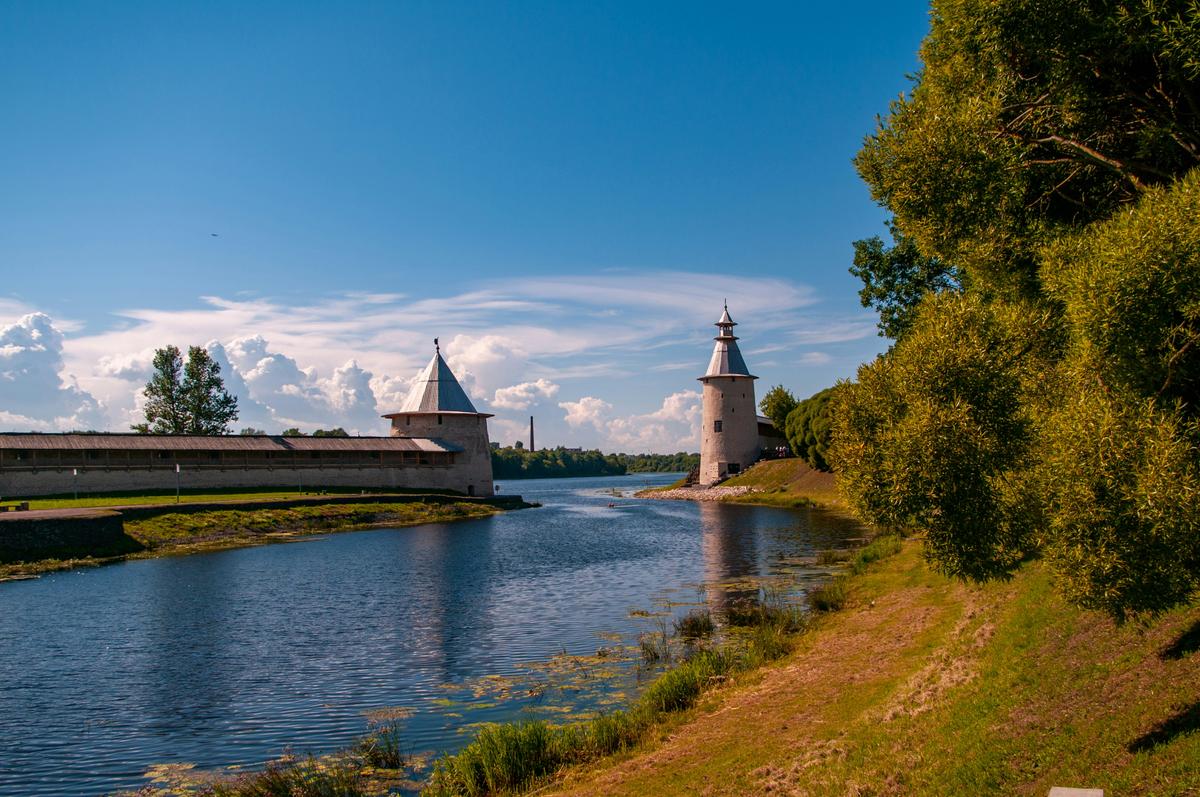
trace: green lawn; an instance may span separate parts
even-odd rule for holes
[[[176,503],[176,493],[172,490],[94,494],[85,494],[76,499],[72,496],[52,496],[24,499],[20,498],[4,499],[1,503],[7,504],[28,500],[31,510],[42,509],[103,507],[126,505],[152,505]],[[180,496],[180,502],[193,502],[267,500],[280,500],[317,497],[318,493],[276,488],[258,490],[239,489],[223,490],[182,490]],[[353,495],[362,493],[362,488],[322,489],[322,494],[335,495]],[[416,494],[431,492],[418,490],[391,490],[371,489],[367,494]]]

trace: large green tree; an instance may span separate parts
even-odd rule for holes
[[[185,433],[187,423],[181,384],[181,377],[183,365],[180,350],[171,344],[154,352],[151,376],[143,391],[145,422],[133,425],[132,429],[140,433],[177,434]]]
[[[134,430],[142,433],[215,435],[230,433],[230,424],[238,418],[237,399],[226,391],[220,375],[220,367],[204,348],[193,346],[189,348],[187,362],[183,362],[180,351],[175,345],[156,350],[152,365],[152,375],[144,389],[145,403],[145,422],[132,426]]]
[[[860,369],[857,381],[840,386],[832,410],[835,440],[828,457],[851,504],[866,519],[886,527],[917,528],[926,531],[926,554],[936,568],[950,575],[979,580],[1007,575],[1035,546],[1035,533],[1041,517],[1037,507],[1037,414],[1053,383],[1051,375],[1060,344],[1050,317],[1026,305],[984,301],[977,295],[948,294],[924,301],[912,330],[886,355]]]
[[[894,243],[889,248],[879,236],[854,242],[854,258],[850,272],[864,283],[858,295],[863,306],[874,308],[879,315],[879,335],[896,340],[900,339],[912,325],[917,308],[924,297],[944,291],[961,289],[962,283],[958,270],[935,257],[921,255],[914,240],[902,233],[890,221],[888,225]]]
[[[792,393],[781,385],[777,385],[768,390],[759,403],[759,407],[762,413],[771,420],[776,429],[781,434],[786,434],[786,422],[789,415],[798,405],[798,401]]]
[[[965,269],[970,277],[995,292],[1037,293],[1038,248],[1061,232],[1103,218],[1137,198],[1147,187],[1169,183],[1200,162],[1200,15],[1193,0],[935,0],[932,5],[931,30],[920,51],[922,63],[911,92],[895,101],[857,157],[856,165],[877,199],[893,213],[897,227],[926,254]]]
[[[918,291],[911,322],[891,352],[860,369],[857,381],[838,392],[830,459],[859,513],[879,523],[924,529],[930,561],[945,573],[979,579],[1006,575],[1028,551],[1043,551],[1068,599],[1121,617],[1164,610],[1194,597],[1200,584],[1200,54],[1200,9],[1193,0],[936,0],[912,93],[895,101],[855,162],[877,200],[893,215],[897,243],[911,239],[918,256],[956,265],[965,288],[960,296]]]

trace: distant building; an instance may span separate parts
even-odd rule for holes
[[[770,421],[757,415],[753,381],[758,378],[751,374],[739,349],[733,330],[735,324],[726,307],[717,325],[718,334],[707,372],[698,380],[703,383],[701,444],[700,485],[711,485],[742,471],[761,457],[764,442],[760,437],[760,426],[765,420],[771,430]]]
[[[386,415],[393,423],[390,437],[286,437],[275,435],[199,436],[184,435],[0,433],[0,497],[19,497],[54,494],[174,489],[177,482],[184,488],[276,487],[310,489],[325,487],[402,488],[455,491],[468,495],[494,495],[486,418],[492,416],[477,412],[437,350],[433,359],[421,375],[398,412]]]

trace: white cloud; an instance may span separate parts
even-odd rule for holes
[[[558,385],[544,378],[540,378],[535,381],[527,382],[496,390],[491,403],[492,407],[504,409],[521,410],[527,409],[542,398],[550,399],[557,395],[559,389]]]
[[[64,337],[51,318],[43,313],[31,313],[0,329],[0,410],[5,416],[0,422],[11,428],[67,429],[76,428],[91,428],[103,425],[103,416],[99,402],[76,384],[74,375],[64,375],[63,347]]]
[[[611,404],[601,399],[594,397],[586,396],[574,402],[560,402],[558,406],[567,411],[564,419],[568,425],[574,428],[590,425],[601,431],[604,427],[604,418],[612,408]]]
[[[611,419],[604,426],[610,448],[630,452],[674,453],[682,450],[697,451],[699,444],[699,428],[702,412],[701,394],[693,389],[674,393],[666,397],[659,409],[651,413]]]
[[[814,351],[804,353],[798,358],[798,362],[804,365],[824,365],[829,363],[832,359],[829,355],[823,352]]]
[[[237,425],[266,428],[336,426],[375,434],[387,427],[377,415],[397,409],[432,352],[432,338],[441,336],[443,354],[476,404],[510,416],[492,421],[497,428],[540,403],[555,399],[573,382],[579,400],[558,404],[567,417],[547,419],[547,439],[590,440],[661,446],[687,437],[686,418],[665,417],[688,410],[665,407],[640,417],[615,409],[646,390],[665,391],[680,384],[669,372],[704,369],[712,324],[726,296],[735,319],[743,322],[762,352],[874,336],[874,318],[849,316],[828,320],[808,313],[816,299],[809,287],[786,280],[667,271],[649,272],[609,271],[596,274],[513,278],[478,285],[455,295],[419,298],[396,293],[351,293],[305,301],[208,296],[186,309],[133,308],[117,311],[111,327],[68,330],[57,320],[58,348],[41,365],[42,382],[27,381],[21,390],[48,398],[18,407],[0,394],[0,410],[14,417],[71,418],[90,409],[102,427],[122,429],[139,419],[139,396],[155,349],[173,343],[181,347],[206,341],[242,411]],[[778,359],[785,366],[818,364],[819,352]],[[15,299],[0,299],[0,314],[29,309]]]

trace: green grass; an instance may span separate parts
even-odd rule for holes
[[[463,750],[440,758],[422,795],[441,797],[449,795],[484,795],[518,793],[540,784],[565,767],[589,763],[612,754],[635,748],[644,741],[655,727],[694,707],[705,692],[784,656],[793,650],[799,635],[811,627],[807,616],[797,607],[785,604],[781,592],[764,590],[757,600],[730,606],[727,622],[740,631],[719,647],[700,648],[651,683],[628,710],[602,714],[586,722],[557,726],[541,720],[483,726]],[[677,632],[702,623],[696,611],[677,624]],[[872,562],[889,555],[890,546],[877,546],[867,558]],[[658,658],[658,644],[653,644],[654,660]]]
[[[810,606],[813,610],[822,612],[839,611],[845,607],[849,594],[849,589],[845,576],[838,576],[829,582],[809,590],[807,597]]]
[[[202,543],[252,540],[280,533],[305,533],[383,525],[407,525],[482,517],[495,513],[495,509],[486,505],[464,502],[430,504],[414,502],[397,504],[389,503],[318,504],[294,506],[284,509],[221,510],[164,514],[149,518],[126,520],[125,532],[151,549]]]
[[[82,494],[77,500],[71,495],[63,495],[28,498],[5,498],[1,503],[5,504],[28,500],[31,510],[50,509],[103,507],[129,505],[155,505],[176,503],[175,490],[149,490],[143,491]],[[293,499],[314,498],[320,495],[357,495],[364,492],[364,488],[320,488],[320,492],[281,488],[249,490],[242,487],[223,490],[206,489],[200,490],[182,489],[180,496],[182,502],[201,503],[216,501],[288,500]],[[452,495],[452,491],[438,491],[403,489],[394,490],[373,488],[365,490],[368,494],[415,494],[444,492]]]
[[[305,504],[282,509],[249,509],[173,512],[146,518],[125,520],[124,529],[133,546],[144,546],[144,550],[120,554],[77,558],[49,558],[28,562],[0,564],[0,581],[84,566],[99,565],[124,559],[195,553],[260,544],[298,535],[387,526],[406,526],[487,517],[501,510],[489,504],[442,499],[438,502]]]
[[[834,478],[832,474],[814,470],[798,457],[759,462],[744,472],[721,483],[722,487],[749,487],[754,489],[754,493],[723,499],[729,503],[757,504],[790,508],[816,507],[842,509],[843,503],[837,492]]]
[[[785,665],[752,690],[736,687],[721,697],[720,709],[674,728],[661,753],[655,748],[619,767],[599,765],[570,773],[572,792],[585,795],[803,793],[816,797],[852,794],[899,795],[1044,795],[1054,786],[1091,787],[1116,795],[1200,795],[1200,604],[1177,609],[1148,624],[1117,626],[1102,614],[1068,606],[1057,594],[1051,573],[1038,561],[1027,562],[1010,581],[968,586],[931,572],[921,560],[918,542],[882,538],[859,551],[847,583],[854,609],[822,616]]]
[[[675,631],[678,636],[684,639],[693,640],[709,637],[715,632],[715,624],[710,612],[706,609],[696,609],[675,621]]]

